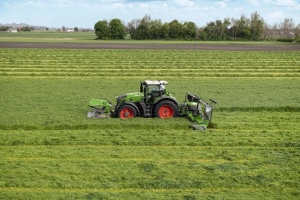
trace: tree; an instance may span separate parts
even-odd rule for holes
[[[156,19],[156,20],[151,21],[150,25],[149,36],[150,39],[160,39],[161,37],[162,29],[163,25],[161,20],[160,19]]]
[[[222,40],[223,40],[224,30],[223,24],[221,20],[216,20],[215,25],[216,25],[215,28],[216,29],[215,32],[215,37],[217,41]]]
[[[167,40],[170,39],[169,32],[170,30],[169,23],[164,23],[161,29],[160,37]]]
[[[200,40],[207,41],[208,40],[208,36],[206,30],[205,32],[205,28],[201,27],[203,28],[199,28],[198,33],[198,39]]]
[[[241,39],[251,39],[251,32],[250,21],[246,16],[242,14],[239,20],[236,21],[237,29],[236,36]]]
[[[173,20],[173,21],[169,23],[169,37],[172,39],[179,40],[177,39],[182,39],[183,33],[183,28],[182,24],[177,21],[179,20]]]
[[[97,37],[97,39],[104,40],[110,39],[110,30],[108,26],[108,22],[105,20],[101,20],[103,21],[98,21],[94,26],[95,33]]]
[[[33,27],[25,26],[26,27],[22,27],[21,30],[21,31],[28,32],[34,30],[34,28]]]
[[[264,39],[271,39],[272,35],[272,29],[271,25],[270,25],[266,23],[264,23],[264,32],[263,36],[264,34]]]
[[[212,21],[213,22],[209,22],[206,26],[203,31],[204,31],[206,36],[207,40],[212,40],[210,41],[217,40],[216,33],[216,23]]]
[[[111,39],[115,39],[117,40],[121,39],[124,39],[126,35],[126,31],[125,27],[122,23],[120,19],[112,19],[109,23],[109,27]]]
[[[183,25],[183,33],[185,40],[195,40],[197,39],[196,35],[197,37],[197,27],[195,23],[193,22],[185,22]]]
[[[232,38],[234,39],[232,40],[236,40],[237,28],[237,21],[236,23],[237,20],[233,18],[231,18],[231,28],[229,30],[230,33]]]
[[[257,40],[261,38],[264,32],[264,21],[262,17],[260,17],[260,15],[256,12],[254,13],[252,13],[251,16],[250,27],[251,25],[251,34],[252,40]]]
[[[150,27],[151,19],[150,15],[147,15],[143,17],[140,22],[136,30],[136,35],[135,39],[142,40],[144,40],[149,39],[150,33]]]
[[[133,20],[127,24],[127,28],[126,26],[128,32],[131,36],[132,39],[137,39],[141,40],[150,39],[160,39],[161,37],[162,25],[163,27],[161,20],[151,20],[151,16],[150,15],[146,15],[141,19],[137,19]]]
[[[127,31],[130,35],[132,39],[136,39],[137,33],[137,28],[139,25],[141,20],[137,19],[135,19],[133,20],[127,24]]]
[[[229,28],[231,24],[230,20],[229,18],[225,18],[223,21],[223,37],[222,39],[224,40],[228,40],[230,37],[230,33],[229,29],[230,30]]]
[[[10,29],[11,28],[13,27],[7,26],[0,26],[0,31],[6,31]]]
[[[283,37],[286,38],[291,38],[291,33],[293,33],[295,28],[295,24],[293,20],[293,19],[286,18],[281,22],[280,27],[281,31],[282,29]]]
[[[74,27],[74,31],[77,32],[79,31],[78,27]]]
[[[298,24],[295,28],[295,38],[293,38],[297,41],[296,42],[300,43],[300,24]]]

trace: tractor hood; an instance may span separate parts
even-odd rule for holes
[[[133,93],[129,93],[121,95],[116,97],[117,105],[120,105],[126,102],[140,102],[144,96],[144,94],[140,92],[135,92]]]

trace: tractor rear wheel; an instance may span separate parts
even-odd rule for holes
[[[163,101],[159,103],[158,103],[155,108],[155,116],[159,118],[170,118],[177,117],[178,113],[178,109],[177,105],[170,101]]]
[[[136,117],[136,113],[135,109],[131,106],[129,105],[126,105],[122,106],[122,107],[118,109],[118,114],[119,118],[125,119],[129,118],[133,118]]]

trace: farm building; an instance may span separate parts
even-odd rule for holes
[[[6,31],[12,33],[17,33],[18,31],[18,30],[14,28],[11,28]]]

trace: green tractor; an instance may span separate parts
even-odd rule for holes
[[[105,100],[95,99],[91,99],[88,104],[92,110],[88,113],[88,118],[103,118],[116,117],[124,119],[138,117],[148,117],[169,118],[185,116],[193,122],[192,128],[196,130],[206,130],[207,127],[212,118],[213,108],[210,104],[204,101],[198,96],[188,92],[185,99],[184,103],[180,104],[173,95],[166,90],[167,81],[159,80],[152,81],[150,80],[145,80],[140,83],[140,92],[129,93],[116,97],[116,106],[113,108],[111,103]],[[210,99],[212,103],[216,104],[216,100]],[[201,111],[203,106],[203,112]]]

